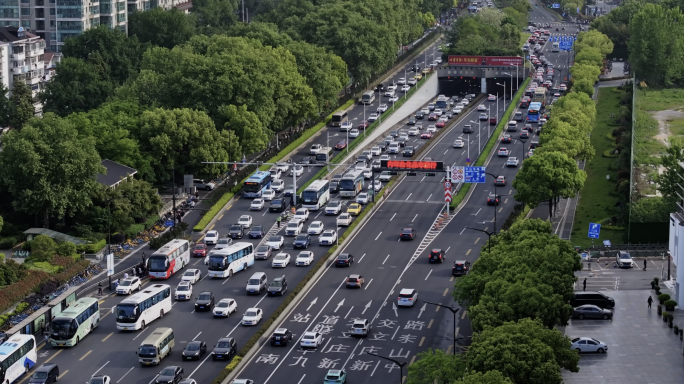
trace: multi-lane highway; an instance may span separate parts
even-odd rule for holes
[[[286,347],[263,346],[236,376],[264,384],[282,381],[285,376],[291,382],[301,384],[320,382],[329,369],[345,369],[350,382],[373,383],[385,380],[397,380],[399,367],[387,361],[371,356],[368,352],[412,363],[419,352],[431,348],[439,348],[451,353],[454,327],[460,338],[470,335],[466,309],[459,311],[455,324],[451,312],[425,304],[421,300],[452,305],[451,293],[453,286],[451,267],[454,260],[476,261],[481,246],[486,242],[486,234],[465,228],[472,227],[492,231],[495,209],[500,225],[513,209],[515,192],[510,185],[518,169],[505,167],[506,158],[495,155],[487,165],[488,172],[507,177],[507,186],[497,188],[503,204],[497,206],[486,206],[486,197],[493,189],[493,182],[476,185],[471,197],[445,228],[440,231],[431,230],[434,221],[441,208],[442,185],[420,177],[407,177],[396,187],[387,200],[378,206],[376,211],[354,239],[343,251],[355,255],[356,263],[348,268],[329,268],[302,301],[280,324],[295,333],[295,342]],[[454,140],[462,135],[460,127],[472,118],[467,116],[452,131],[442,137],[426,155],[446,163],[464,164],[464,151],[450,148]],[[297,342],[303,333],[311,331],[323,334],[323,343],[315,350],[303,350]],[[352,338],[349,333],[353,319],[366,319],[372,322],[371,332],[366,339]],[[411,288],[418,291],[418,303],[411,308],[396,307],[400,289]],[[350,274],[363,274],[366,284],[362,289],[347,289],[343,283]],[[413,242],[399,242],[400,229],[409,226],[414,227],[419,235]],[[442,249],[446,255],[445,264],[429,264],[427,258],[431,249]],[[550,44],[541,50],[558,69],[565,59],[564,54],[550,53]],[[523,142],[502,145],[514,151],[513,155],[523,154]],[[471,146],[475,135],[470,135]],[[563,80],[557,76],[556,84]]]

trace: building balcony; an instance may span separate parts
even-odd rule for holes
[[[14,53],[10,54],[10,57],[11,61],[23,61],[25,60],[25,56],[24,52],[20,52],[22,53]]]

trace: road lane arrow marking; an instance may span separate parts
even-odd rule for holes
[[[367,303],[363,311],[362,310],[362,314],[365,314],[366,310],[367,310],[371,307],[372,301],[373,300],[369,301],[368,305]]]
[[[306,311],[309,311],[311,307],[317,303],[317,297],[316,297],[307,308]]]
[[[417,318],[420,318],[422,314],[426,309],[426,304],[424,304],[421,308],[419,314]]]
[[[344,305],[344,301],[346,300],[342,299],[343,300],[339,303],[338,304],[335,310],[334,311],[335,314],[339,309],[340,307]]]
[[[397,307],[395,303],[392,304],[392,305],[395,315],[396,316],[398,317]]]

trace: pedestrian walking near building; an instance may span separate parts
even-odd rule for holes
[[[647,269],[647,261],[648,260],[644,259],[644,266],[643,270],[646,271]]]
[[[650,311],[652,304],[653,300],[651,296],[650,295],[647,301],[648,303],[648,308]]]
[[[584,278],[583,285],[583,291],[586,291],[587,279],[588,278]]]

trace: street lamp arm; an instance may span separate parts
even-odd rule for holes
[[[366,352],[366,354],[367,354],[386,360],[390,361],[396,364],[401,368],[402,368],[408,363],[406,362],[400,362],[397,360],[390,358],[378,355],[374,353],[370,352]]]
[[[428,301],[424,300],[421,300],[425,303],[445,308],[449,310],[453,313],[455,313],[459,311],[460,310],[460,306],[459,308],[454,308],[453,306],[449,306],[441,304]]]

